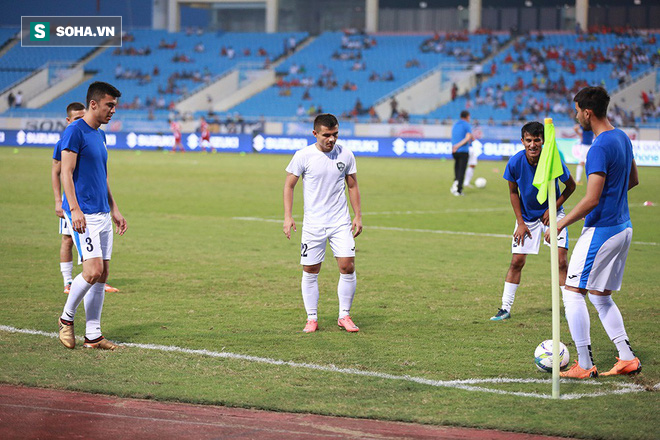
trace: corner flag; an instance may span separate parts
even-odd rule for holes
[[[560,398],[560,378],[559,374],[560,364],[559,360],[560,342],[560,305],[557,234],[556,178],[560,177],[563,173],[563,167],[556,143],[554,126],[551,118],[544,118],[544,145],[532,184],[538,189],[537,201],[541,204],[548,201],[551,260],[552,317],[553,352],[552,373],[552,397],[556,399]]]
[[[563,174],[563,169],[559,153],[556,142],[554,126],[552,122],[552,118],[545,118],[544,123],[544,145],[533,181],[533,185],[538,189],[537,201],[542,204],[547,200],[548,192],[548,183],[553,182],[557,178]]]

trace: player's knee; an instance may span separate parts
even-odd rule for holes
[[[321,269],[321,263],[319,263],[315,265],[307,265],[303,266],[303,271],[307,273],[314,274],[319,274]]]
[[[102,263],[96,264],[91,263],[83,267],[83,277],[88,283],[93,284],[99,281],[102,277],[104,273],[104,269]],[[107,270],[106,273],[107,278]]]
[[[67,235],[62,235],[62,243],[67,246],[70,247],[73,245],[73,240],[71,236]]]
[[[346,262],[341,262],[339,267],[340,271],[340,273],[345,274],[351,274],[355,272],[355,265],[354,261],[344,261]]]
[[[520,254],[516,254],[512,259],[511,264],[511,269],[518,272],[522,270],[525,264],[526,260],[525,256]]]

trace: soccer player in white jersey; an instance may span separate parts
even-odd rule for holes
[[[84,347],[113,350],[118,346],[103,337],[100,322],[109,267],[113,244],[113,221],[120,236],[127,231],[127,223],[115,203],[108,183],[107,166],[107,150],[105,134],[99,127],[109,122],[115,112],[120,92],[109,83],[95,82],[89,86],[87,94],[87,110],[83,118],[70,124],[65,130],[61,138],[62,164],[61,176],[66,198],[62,207],[84,269],[74,280],[62,314],[58,320],[60,340],[64,346],[71,349],[75,348],[74,322],[75,314],[80,302],[85,301],[86,327]]]
[[[339,266],[340,274],[338,286],[339,309],[338,326],[349,332],[358,332],[359,328],[353,323],[350,312],[356,289],[355,258],[355,239],[362,231],[361,201],[356,174],[356,162],[352,152],[338,143],[339,124],[335,116],[328,114],[320,114],[315,118],[313,134],[317,142],[296,152],[286,169],[287,173],[283,192],[284,208],[283,233],[290,240],[292,230],[296,232],[296,226],[292,213],[294,188],[301,176],[303,181],[304,215],[301,243],[301,263],[303,270],[301,286],[304,304],[307,314],[307,322],[303,332],[312,333],[318,330],[318,305],[319,295],[318,278],[325,255],[326,245],[328,241]],[[352,222],[349,212],[345,192],[346,186],[354,215]]]
[[[59,232],[62,237],[60,249],[60,270],[62,274],[64,285],[64,293],[69,294],[72,281],[73,261],[72,247],[73,249],[73,241],[70,230],[66,222],[62,208],[61,167],[61,143],[59,140],[54,149],[51,171],[51,180],[55,201],[55,212],[59,219]],[[85,105],[79,102],[72,102],[66,107],[67,114],[66,121],[68,125],[77,120],[82,118],[85,112]],[[119,292],[119,289],[113,287],[106,283],[105,292]]]
[[[591,303],[595,306],[604,329],[617,348],[619,355],[613,369],[601,375],[635,374],[641,371],[641,362],[632,351],[621,314],[611,295],[613,291],[620,290],[626,260],[632,237],[632,225],[629,212],[627,192],[639,183],[637,168],[630,139],[624,132],[612,126],[607,117],[607,109],[610,98],[603,87],[586,87],[578,92],[574,98],[577,120],[584,130],[592,130],[596,137],[588,153],[585,167],[587,178],[586,194],[570,212],[557,224],[558,232],[585,217],[584,226],[570,259],[563,296],[566,318],[578,355],[577,362],[567,371],[559,374],[563,377],[581,379],[599,376],[591,353],[590,320],[585,297],[587,293]]]
[[[532,185],[544,143],[544,125],[536,121],[526,123],[521,130],[521,140],[525,149],[512,156],[508,162],[503,177],[508,181],[510,201],[516,218],[511,248],[512,258],[505,280],[502,297],[502,306],[490,320],[501,321],[510,318],[516,292],[520,283],[522,271],[528,254],[538,254],[544,233],[548,228],[550,219],[547,199],[543,204],[539,204],[537,199],[538,189]],[[556,194],[561,194],[556,200],[558,220],[564,217],[563,204],[575,190],[576,185],[566,166],[562,161],[563,173],[559,178],[565,186],[563,193],[559,193],[559,186],[556,182]],[[566,278],[567,264],[568,235],[566,229],[558,237],[559,284],[563,286]]]

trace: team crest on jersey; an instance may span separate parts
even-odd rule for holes
[[[340,172],[343,172],[345,168],[345,164],[342,162],[338,162],[336,165]]]

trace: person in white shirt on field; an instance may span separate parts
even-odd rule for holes
[[[296,226],[292,213],[294,188],[301,176],[303,180],[304,218],[301,239],[301,262],[303,269],[301,289],[308,320],[303,332],[310,333],[318,330],[318,305],[319,295],[318,278],[325,255],[326,244],[328,240],[339,267],[340,275],[338,286],[339,309],[338,326],[349,332],[358,332],[359,328],[352,321],[350,311],[356,289],[355,258],[355,238],[362,232],[361,200],[357,181],[355,157],[351,151],[337,143],[339,126],[336,116],[329,114],[320,114],[315,118],[313,133],[317,142],[296,152],[286,169],[287,173],[283,192],[284,208],[283,233],[290,240],[292,230],[296,232]],[[345,194],[346,186],[354,215],[352,222]]]

